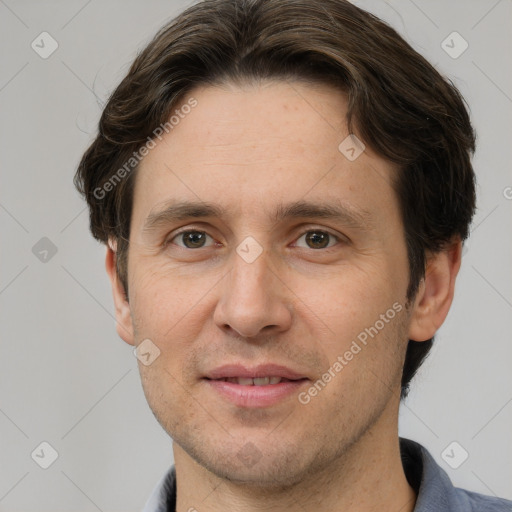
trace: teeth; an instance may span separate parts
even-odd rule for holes
[[[248,386],[252,385],[263,386],[270,384],[277,384],[284,380],[280,377],[274,376],[273,377],[249,378],[235,378],[237,377],[223,379],[223,380],[240,385]]]
[[[237,378],[236,380],[239,385],[243,385],[247,386],[249,385],[253,385],[253,379],[251,378]]]
[[[265,377],[261,378],[255,378],[253,379],[254,383],[254,385],[256,385],[260,386],[269,384],[270,378],[268,377]]]

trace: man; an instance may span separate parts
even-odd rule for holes
[[[511,511],[512,502],[456,489],[425,448],[398,436],[398,405],[451,307],[462,248],[475,207],[474,174],[470,159],[476,140],[460,93],[389,27],[376,18],[345,1],[277,0],[209,0],[193,5],[161,31],[138,57],[104,109],[97,137],[83,157],[74,181],[89,203],[92,235],[107,244],[106,268],[112,284],[119,336],[136,348],[144,393],[155,416],[174,442],[175,467],[161,480],[145,511],[289,510],[322,511]]]

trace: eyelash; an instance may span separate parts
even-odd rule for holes
[[[164,245],[164,249],[171,245],[173,240],[182,235],[186,233],[201,233],[205,234],[213,239],[206,231],[195,229],[187,228],[189,229],[184,229],[174,234],[169,238],[165,240]],[[313,229],[310,228],[302,232],[297,239],[298,240],[308,233],[319,233],[326,234],[335,239],[338,243],[343,242],[342,238],[338,236],[331,232],[324,229],[313,228]],[[196,249],[190,248],[175,244],[182,249],[189,250],[198,250],[208,248],[206,247],[200,247]],[[333,248],[333,246],[324,248],[316,249],[309,248],[312,250],[317,251],[323,249],[324,251]]]

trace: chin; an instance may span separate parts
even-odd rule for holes
[[[202,444],[199,449],[197,445],[192,447],[178,443],[183,450],[200,465],[219,478],[226,480],[236,485],[242,485],[256,488],[281,489],[292,487],[302,482],[307,477],[309,466],[304,458],[304,450],[299,447],[288,446],[269,446],[269,444],[253,442],[249,441],[240,448],[234,444],[218,444],[224,448],[220,450]]]
[[[203,464],[207,469],[218,477],[230,482],[233,484],[256,489],[264,489],[282,490],[291,488],[302,483],[304,480],[306,472],[298,471],[297,467],[287,466],[285,470],[269,461],[264,465],[257,464],[257,467],[248,468],[243,465],[237,465],[231,464],[228,466],[223,465],[219,467],[217,464],[211,465]]]

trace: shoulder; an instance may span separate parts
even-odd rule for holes
[[[446,472],[435,460],[426,448],[418,443],[408,439],[400,438],[400,450],[405,474],[410,484],[415,490],[418,495],[414,512],[512,512],[512,501],[496,497],[492,497],[455,487]]]
[[[461,511],[476,512],[512,512],[512,501],[496,497],[493,497],[473,492],[458,488],[454,488],[457,498],[457,500],[463,508],[460,508]]]
[[[176,478],[175,467],[171,466],[169,470],[165,473],[155,487],[146,503],[142,512],[174,512],[176,507],[176,488],[175,484]]]

